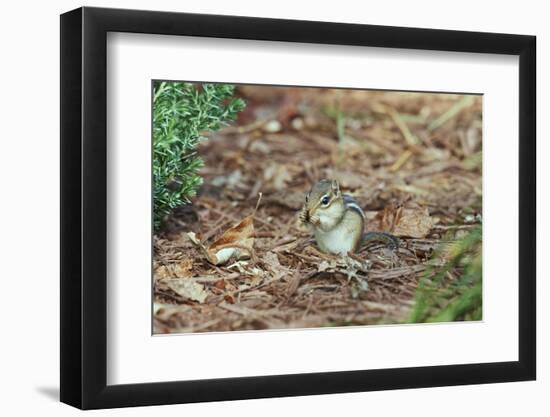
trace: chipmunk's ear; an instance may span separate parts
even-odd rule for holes
[[[339,185],[337,180],[332,180],[331,185],[332,190],[334,194],[338,194],[339,192]]]

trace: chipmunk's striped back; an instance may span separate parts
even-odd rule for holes
[[[388,233],[384,232],[368,232],[362,235],[361,242],[360,246],[372,241],[378,241],[386,244],[389,248],[394,250],[398,248],[399,244],[398,239],[394,236]],[[353,210],[360,214],[365,221],[366,218],[365,213],[356,200],[351,196],[347,194],[342,195],[344,201],[345,207],[348,209]]]
[[[344,201],[345,207],[347,208],[355,211],[362,216],[363,219],[365,219],[365,214],[361,207],[360,207],[358,203],[353,197],[348,194],[343,194],[342,197]]]

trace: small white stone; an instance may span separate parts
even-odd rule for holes
[[[305,124],[303,119],[299,117],[295,118],[294,118],[291,123],[292,128],[296,130],[302,130]]]
[[[269,133],[275,133],[281,131],[282,127],[281,123],[277,120],[271,120],[264,125],[264,131],[268,132]]]

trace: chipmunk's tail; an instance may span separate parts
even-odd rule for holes
[[[361,246],[362,246],[370,242],[378,241],[386,244],[390,249],[394,250],[398,248],[399,244],[399,239],[391,234],[384,232],[368,232],[363,235],[361,242]]]

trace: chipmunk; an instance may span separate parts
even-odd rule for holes
[[[357,202],[352,196],[341,193],[338,182],[334,180],[321,180],[314,184],[305,197],[305,203],[300,214],[300,220],[313,231],[318,247],[324,252],[334,254],[344,254],[358,250],[365,242],[377,240],[384,242],[392,249],[396,249],[398,245],[398,239],[389,233],[379,232],[369,232],[364,234],[365,214]]]

